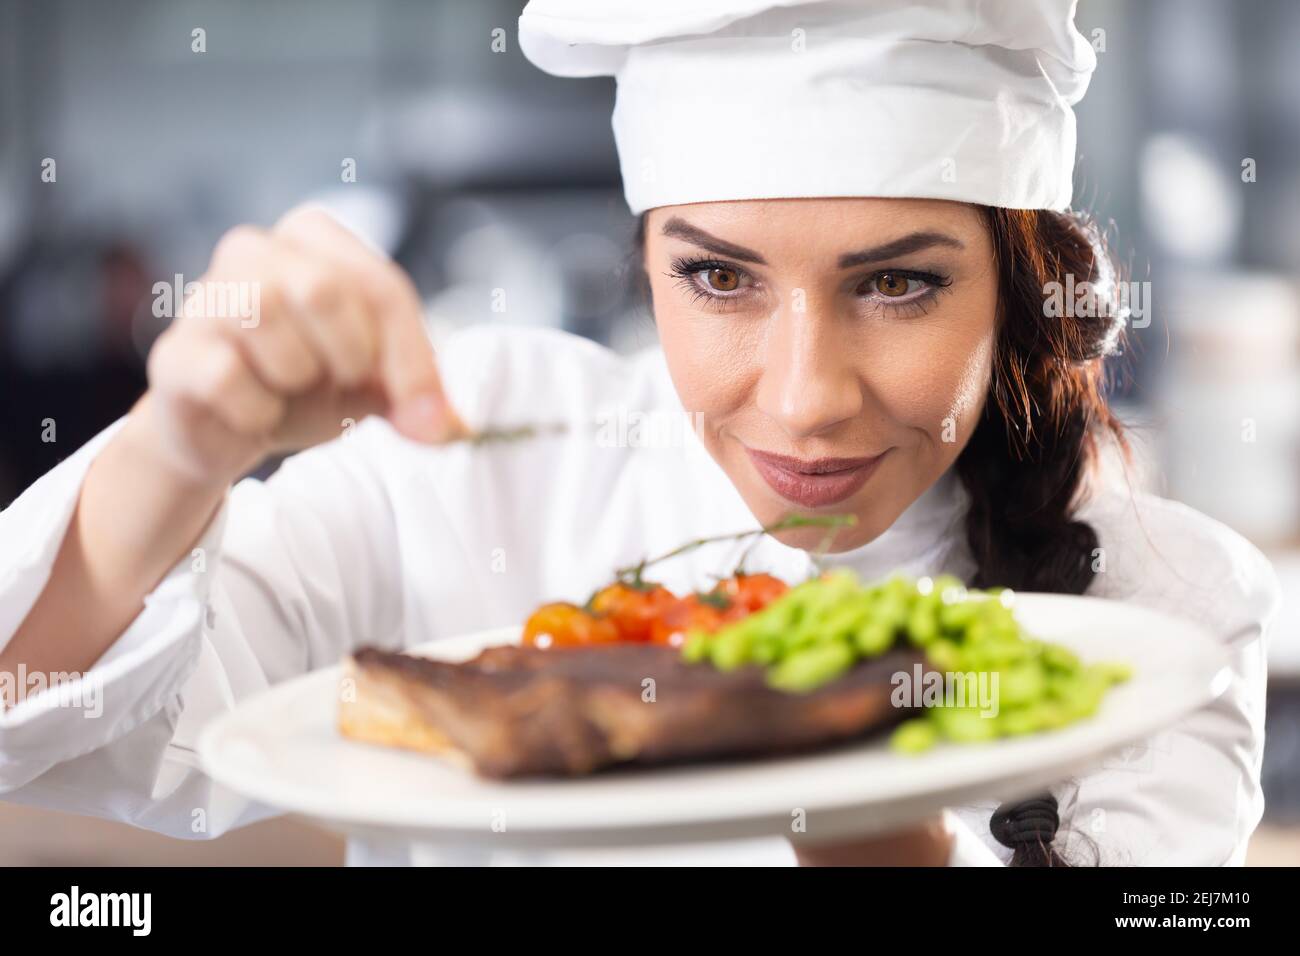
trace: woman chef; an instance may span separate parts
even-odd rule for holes
[[[541,601],[584,598],[620,567],[689,539],[771,523],[791,513],[854,514],[819,566],[810,556],[823,532],[809,528],[762,540],[745,563],[796,582],[825,565],[849,565],[865,578],[953,571],[972,584],[1112,597],[1193,618],[1213,630],[1233,656],[1232,681],[1219,699],[1128,754],[1035,800],[955,807],[923,826],[856,843],[800,846],[802,863],[1007,864],[1239,864],[1259,818],[1265,667],[1262,634],[1277,605],[1276,580],[1261,554],[1231,531],[1182,505],[1130,490],[1111,453],[1123,442],[1101,394],[1101,364],[1123,332],[1118,308],[1050,309],[1044,299],[1069,278],[1113,306],[1119,280],[1089,220],[1070,211],[1077,103],[1095,66],[1094,52],[1073,26],[1073,0],[808,2],[663,0],[651,6],[632,0],[532,0],[519,21],[523,53],[551,74],[618,78],[613,122],[628,204],[640,218],[637,249],[662,347],[627,359],[561,332],[475,327],[432,353],[409,279],[322,213],[298,209],[270,228],[236,227],[219,241],[204,281],[257,283],[261,311],[253,322],[192,298],[149,355],[149,389],[133,410],[42,478],[0,516],[0,671],[76,672],[102,692],[96,720],[43,694],[17,702],[0,717],[0,788],[10,800],[114,818],[181,837],[212,836],[270,813],[213,784],[195,764],[195,738],[208,721],[273,683],[334,662],[362,642],[394,648],[522,620]],[[794,862],[790,843],[776,839],[713,846],[557,854],[559,861]],[[557,420],[574,423],[568,434],[494,446],[445,442],[467,427]],[[592,436],[592,415],[690,422],[649,445],[616,429]],[[706,585],[719,557],[704,550],[665,566],[662,580],[679,593]],[[354,846],[352,861],[439,860],[436,848]],[[268,481],[236,480],[274,451],[298,451]]]

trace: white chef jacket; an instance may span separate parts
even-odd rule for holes
[[[275,682],[336,661],[362,643],[397,649],[442,637],[521,622],[539,602],[584,600],[619,568],[697,537],[754,528],[755,518],[689,426],[658,348],[625,358],[579,337],[549,330],[482,326],[452,334],[438,354],[448,395],[472,426],[565,421],[570,432],[511,444],[429,447],[403,439],[382,419],[366,419],[337,440],[290,457],[270,479],[237,482],[199,542],[145,599],[143,610],[92,669],[102,688],[102,716],[95,720],[38,694],[0,716],[0,792],[9,800],[120,820],[182,838],[210,837],[274,813],[206,778],[196,761],[195,740],[208,721]],[[1175,502],[1109,485],[1096,491],[1080,513],[1096,529],[1107,560],[1090,593],[1191,617],[1211,630],[1232,653],[1232,682],[1219,699],[1098,770],[1054,788],[1064,826],[1057,843],[1067,854],[1078,834],[1094,843],[1106,865],[1239,864],[1264,807],[1260,784],[1266,676],[1264,634],[1280,602],[1276,576],[1257,549],[1222,525]],[[9,640],[46,582],[88,466],[120,421],[67,458],[0,514],[0,647]],[[971,572],[960,525],[966,494],[950,471],[878,538],[855,550],[823,558],[872,579],[891,573]],[[464,853],[406,844],[349,846],[349,862],[422,862],[793,863],[788,842],[772,839],[650,849],[600,849],[547,854]],[[1011,855],[988,832],[995,800],[946,811],[955,835],[952,865],[1002,865]],[[715,544],[656,566],[654,576],[679,593],[702,587],[735,563],[737,548]],[[745,563],[793,582],[815,570],[809,554],[762,537]]]

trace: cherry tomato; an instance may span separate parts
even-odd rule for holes
[[[620,639],[619,631],[612,621],[590,614],[576,605],[562,602],[543,605],[530,616],[525,625],[522,640],[523,644],[543,648],[549,647],[582,646],[615,643]]]
[[[650,641],[652,622],[676,602],[676,597],[667,588],[656,584],[634,585],[622,582],[617,582],[602,589],[591,600],[590,607],[593,612],[612,621],[625,641],[644,642]]]
[[[719,582],[716,590],[729,598],[733,605],[744,609],[747,614],[760,610],[784,594],[788,589],[788,585],[772,575],[764,573],[748,574],[741,573]]]
[[[727,621],[731,608],[718,606],[726,601],[714,595],[693,594],[678,600],[652,623],[650,639],[652,643],[679,647],[684,643],[689,632],[695,630],[702,630],[708,633],[714,632]]]

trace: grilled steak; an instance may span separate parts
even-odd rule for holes
[[[447,663],[373,649],[361,649],[348,662],[347,672],[355,681],[355,695],[346,696],[339,715],[341,732],[356,739],[448,755],[465,760],[482,775],[499,778],[541,775],[580,775],[614,764],[646,764],[775,754],[819,747],[890,726],[909,713],[890,704],[891,676],[923,660],[918,653],[902,649],[860,664],[836,680],[808,694],[785,693],[766,686],[763,669],[750,666],[725,673],[708,664],[685,664],[677,650],[657,645],[619,644],[596,647],[539,649],[519,646],[491,647],[469,662]]]

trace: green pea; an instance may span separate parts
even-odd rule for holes
[[[887,623],[878,619],[872,619],[864,623],[857,631],[854,636],[854,643],[858,651],[865,656],[870,657],[878,656],[888,650],[894,643],[895,629]]]
[[[980,602],[980,611],[978,619],[982,630],[986,630],[989,636],[996,639],[1015,640],[1023,640],[1023,636],[1011,610],[994,601]]]
[[[923,718],[914,718],[901,723],[891,735],[890,744],[893,749],[906,753],[920,753],[933,747],[939,741],[939,732],[933,721]]]
[[[1133,675],[1133,669],[1130,664],[1119,662],[1101,662],[1094,665],[1112,684],[1125,682],[1131,679]]]
[[[916,584],[901,574],[894,574],[885,580],[880,587],[884,596],[899,600],[909,606],[916,596]]]
[[[1081,719],[1093,715],[1096,711],[1100,703],[1101,696],[1084,685],[1079,685],[1072,688],[1060,697],[1058,704],[1067,716],[1070,721]]]
[[[991,717],[982,715],[979,709],[966,707],[936,707],[929,710],[944,737],[955,741],[971,743],[988,741],[996,738],[998,734],[997,722]]]
[[[682,648],[682,657],[689,663],[699,663],[705,660],[709,655],[710,636],[705,632],[696,630],[688,633]]]
[[[1070,672],[1077,671],[1080,667],[1079,658],[1069,650],[1059,645],[1043,643],[1043,658],[1045,663],[1050,669],[1063,672]]]
[[[1046,692],[1043,696],[1047,699],[1062,700],[1074,696],[1085,683],[1084,672],[1066,673],[1055,671],[1046,671]]]
[[[840,599],[854,595],[858,588],[856,576],[848,569],[837,569],[824,578],[815,579],[809,583],[806,595],[811,605],[819,610],[829,607]]]
[[[907,621],[907,631],[910,641],[919,646],[924,647],[937,639],[939,635],[939,626],[931,608],[919,603],[912,608]]]
[[[815,646],[819,639],[819,632],[814,621],[810,624],[791,628],[779,638],[779,658],[783,659],[808,647]]]
[[[943,594],[937,587],[932,587],[931,590],[923,594],[918,589],[916,601],[916,605],[928,607],[932,612],[936,612],[944,603]]]
[[[1029,709],[1033,711],[1035,718],[1038,722],[1038,728],[1042,730],[1051,730],[1061,728],[1069,723],[1068,713],[1058,702],[1049,700],[1041,700],[1029,705]]]
[[[877,599],[872,614],[873,620],[878,620],[893,631],[901,630],[906,627],[909,613],[909,606],[906,600],[895,594],[887,593]]]
[[[1033,733],[1042,729],[1040,713],[1033,706],[1025,706],[1000,711],[996,718],[999,730],[1002,734],[1010,736],[1018,736]]]
[[[945,638],[937,638],[926,647],[926,656],[931,664],[938,670],[951,672],[962,670],[963,658],[961,650],[956,643]]]
[[[1023,642],[1002,640],[998,639],[969,645],[965,648],[967,660],[972,667],[983,670],[996,670],[1027,662],[1031,659],[1031,650]]]
[[[871,615],[871,606],[858,602],[841,605],[829,613],[819,627],[819,639],[838,639],[857,631]]]
[[[944,629],[954,632],[964,632],[978,619],[980,612],[977,601],[961,600],[953,603],[943,603],[938,610],[938,619],[940,624]]]
[[[769,685],[796,693],[811,690],[839,676],[862,657],[879,656],[902,638],[924,650],[930,665],[940,670],[963,674],[997,673],[1000,714],[992,719],[973,707],[938,707],[898,727],[890,741],[898,750],[924,750],[940,738],[971,742],[1054,729],[1095,713],[1111,686],[1130,678],[1133,670],[1123,663],[1083,664],[1071,650],[1028,636],[1016,621],[1013,609],[999,599],[1002,589],[969,590],[953,575],[937,575],[924,595],[915,581],[899,574],[863,585],[848,568],[800,583],[764,609],[710,635],[692,631],[682,649],[683,659],[693,663],[709,661],[724,671],[753,663],[766,667]]]
[[[965,642],[970,645],[978,645],[993,639],[994,635],[994,629],[990,622],[982,617],[978,617],[967,624],[963,636]]]
[[[1043,671],[1036,663],[1014,665],[997,672],[998,676],[997,691],[999,707],[1012,708],[1039,700],[1046,694],[1047,684]]]
[[[959,595],[964,596],[967,590],[963,581],[954,575],[947,573],[943,573],[933,577],[933,592],[942,597],[947,592],[958,592]]]
[[[784,659],[769,671],[767,683],[778,689],[797,692],[806,692],[834,679],[852,666],[855,656],[853,650],[846,642],[838,641],[808,647]]]
[[[1016,621],[1008,616],[1005,620],[994,615],[990,625],[993,638],[1008,641],[1024,641],[1024,636]]]
[[[1108,677],[1102,672],[1093,668],[1088,668],[1078,674],[1059,682],[1053,695],[1059,702],[1061,706],[1074,720],[1093,715],[1100,705],[1110,684]]]
[[[734,628],[720,630],[713,638],[710,648],[710,658],[714,666],[722,670],[732,670],[751,662],[751,652],[754,644],[753,633]]]
[[[779,642],[768,640],[756,639],[752,645],[750,655],[754,663],[765,665],[773,664],[781,658],[782,649]]]

